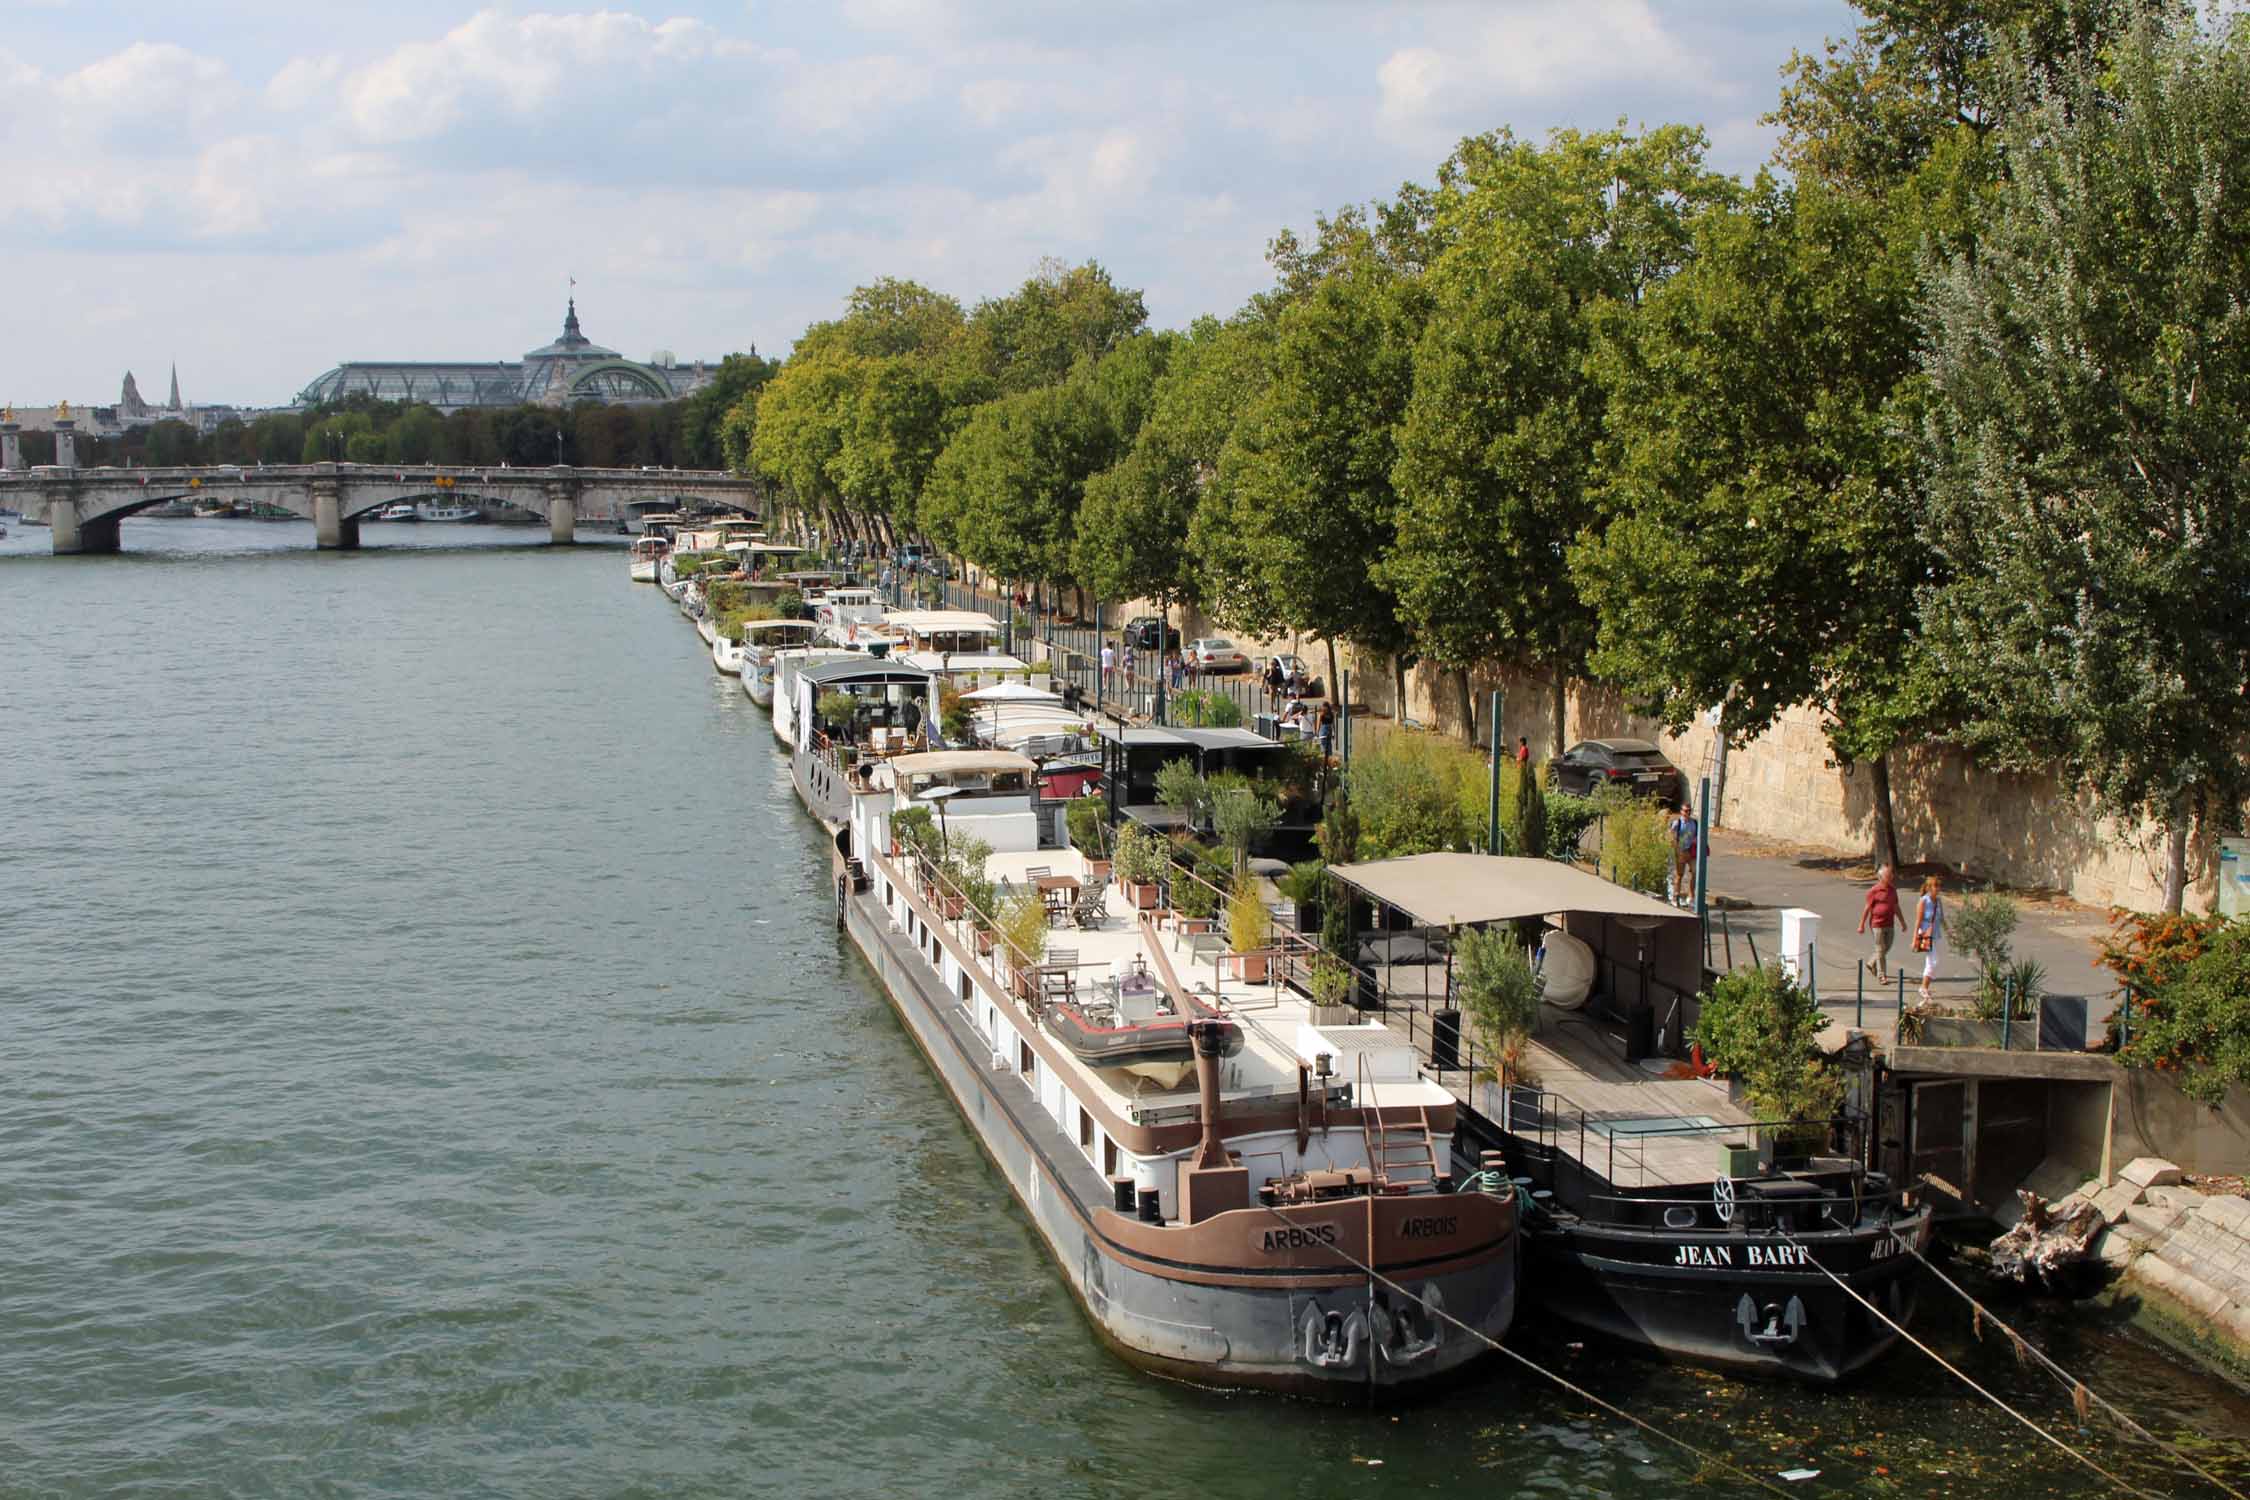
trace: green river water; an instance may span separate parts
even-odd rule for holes
[[[140,520],[126,525],[124,557],[48,559],[46,531],[10,524],[0,574],[0,1496],[434,1495],[1597,1496],[1752,1493],[1504,1363],[1465,1387],[1399,1411],[1340,1410],[1190,1389],[1138,1375],[1098,1346],[1022,1216],[831,922],[821,837],[797,807],[768,725],[655,590],[629,585],[617,547],[547,548],[514,529],[370,525],[360,554],[316,555],[306,525]],[[1819,1394],[1662,1368],[1530,1323],[1512,1341],[1528,1356],[1757,1473],[1821,1469],[1789,1493],[2020,1497],[2103,1492],[2101,1483],[1905,1350],[1852,1390]],[[2188,1439],[2250,1484],[2250,1400],[2107,1314],[2031,1306],[2026,1330],[2155,1429]],[[2081,1435],[2061,1394],[1933,1295],[1921,1326],[1949,1358],[2156,1494],[2210,1494],[2103,1428]]]

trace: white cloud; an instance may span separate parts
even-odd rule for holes
[[[623,349],[715,356],[755,341],[772,353],[874,276],[912,276],[973,302],[1017,285],[1046,256],[1100,259],[1122,283],[1144,287],[1159,324],[1232,309],[1267,279],[1261,250],[1277,229],[1428,176],[1458,136],[1505,123],[1534,138],[1555,123],[1603,125],[1618,118],[1709,120],[1720,164],[1746,168],[1767,149],[1755,117],[1787,52],[1851,24],[1844,0],[1707,0],[1696,8],[1627,0],[1435,0],[1395,7],[1145,0],[1129,16],[1037,0],[846,0],[846,6],[692,7],[511,10],[468,0],[439,23],[320,10],[227,15],[214,0],[204,48],[153,39],[74,52],[49,37],[0,57],[0,132],[24,181],[0,199],[0,259],[52,295],[18,301],[0,349],[0,388],[108,398],[124,367],[176,352],[202,396],[278,400],[339,357],[495,358],[551,336],[565,270],[576,273],[589,335]],[[120,319],[89,340],[87,309]]]
[[[1622,85],[1658,79],[1678,88],[1709,84],[1711,65],[1671,32],[1646,0],[1510,0],[1480,13],[1483,20],[1444,46],[1416,45],[1393,50],[1376,70],[1382,121],[1401,137],[1458,136],[1486,128],[1501,110],[1562,100],[1595,87],[1615,91]]]

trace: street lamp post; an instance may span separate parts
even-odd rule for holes
[[[557,443],[557,465],[561,466],[564,462],[564,433],[559,428],[556,435]]]

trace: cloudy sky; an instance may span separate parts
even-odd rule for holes
[[[157,399],[175,357],[188,399],[276,404],[343,358],[509,359],[553,336],[572,275],[588,335],[635,357],[783,351],[808,320],[830,314],[853,286],[885,273],[916,278],[971,301],[1018,285],[1044,255],[1099,259],[1168,326],[1232,307],[1266,280],[1262,247],[1278,227],[1424,179],[1459,136],[1503,125],[1534,137],[1552,126],[1687,120],[1707,125],[1718,165],[1747,171],[1771,149],[1757,117],[1772,105],[1781,63],[1853,24],[1843,0],[1156,1],[1102,4],[1000,0],[678,3],[610,10],[475,9],[433,0],[305,6],[301,0],[5,0],[0,35],[0,259],[9,295],[0,330],[0,400],[113,399],[127,367]]]

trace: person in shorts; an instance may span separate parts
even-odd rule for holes
[[[1691,804],[1682,801],[1669,825],[1673,846],[1673,862],[1671,887],[1676,904],[1686,908],[1693,904],[1695,868],[1700,839],[1700,826]]]

